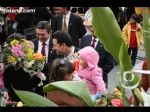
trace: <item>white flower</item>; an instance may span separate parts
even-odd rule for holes
[[[30,62],[25,62],[25,63],[24,67],[27,68],[33,67],[31,66],[33,65],[35,60],[31,60]]]

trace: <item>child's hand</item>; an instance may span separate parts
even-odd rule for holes
[[[40,72],[36,75],[36,76],[42,80],[46,80],[46,77],[44,73]]]
[[[81,78],[79,77],[77,72],[75,71],[73,74],[73,80],[76,81],[81,81]]]
[[[103,95],[105,95],[101,92],[97,92],[94,96],[94,100],[95,100],[102,96]]]

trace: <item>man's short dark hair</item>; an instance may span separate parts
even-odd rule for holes
[[[59,30],[57,31],[52,34],[52,38],[57,40],[58,44],[60,44],[60,45],[64,43],[69,47],[71,47],[73,45],[71,37],[68,33],[62,30]]]
[[[36,27],[36,28],[41,29],[46,29],[47,32],[51,32],[51,27],[49,22],[47,21],[39,21]]]

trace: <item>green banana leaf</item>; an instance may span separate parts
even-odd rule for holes
[[[150,40],[150,24],[149,20],[150,16],[148,13],[148,8],[146,7],[142,8],[144,9],[143,12],[144,10],[143,15],[143,20],[144,18],[143,22],[144,36],[144,46],[146,55],[147,59],[146,57],[148,64],[148,70],[150,70],[150,46],[149,48]],[[149,86],[150,84],[150,75],[148,75],[149,79]]]
[[[59,106],[57,105],[51,101],[39,95],[32,92],[19,90],[14,89],[14,90],[17,95],[18,97],[19,95],[19,97],[25,105],[25,106],[34,107],[55,107]]]
[[[56,82],[50,83],[46,85],[43,87],[43,91],[46,92],[52,91],[58,89],[66,92],[71,94],[72,95],[77,97],[83,101],[87,106],[95,106],[94,102],[91,97],[89,91],[87,87],[86,82],[82,81],[58,81]]]
[[[130,56],[129,56],[127,51],[127,47],[124,42],[121,36],[121,31],[113,13],[110,8],[106,7],[93,7],[92,10],[93,18],[92,23],[95,33],[95,35],[99,38],[100,42],[104,45],[105,49],[110,53],[119,64],[120,65],[121,73],[120,72],[121,81],[119,82],[123,83],[124,78],[123,80],[124,72],[127,71],[131,71],[132,69],[131,60]],[[139,80],[139,78],[137,74],[133,73],[134,75],[134,80],[132,82],[128,82],[128,85],[125,86],[132,86],[136,85]],[[123,94],[123,98],[125,101],[125,90],[121,86]],[[128,75],[127,79],[130,79],[131,77],[131,75]],[[125,106],[128,106],[128,103],[126,102],[124,102]],[[133,90],[132,91],[133,93]]]
[[[120,82],[122,85],[123,81],[123,77],[124,67],[124,63],[122,63],[123,55],[124,54],[123,50],[124,52],[123,47],[124,49],[123,44],[124,46],[123,42],[120,48],[119,55],[120,68],[121,70],[120,71],[121,77]],[[129,103],[126,97],[125,92],[125,88],[121,88],[122,96],[123,102],[125,106],[129,106]]]
[[[144,104],[144,100],[140,91],[139,88],[135,88],[134,91],[134,93],[141,103],[143,105]]]
[[[94,7],[92,8],[93,18],[93,26],[95,33],[99,38],[100,42],[104,45],[105,49],[109,51],[107,52],[111,52],[110,53],[118,63],[120,63],[119,60],[119,54],[120,48],[122,43],[125,44],[123,41],[123,40],[121,36],[121,31],[117,22],[113,13],[110,8],[104,7]],[[122,61],[123,61],[124,65],[124,70],[126,71],[131,70],[132,66],[131,64],[131,60],[127,52],[125,52],[124,55],[124,57]],[[127,48],[124,48],[125,51],[127,51]]]

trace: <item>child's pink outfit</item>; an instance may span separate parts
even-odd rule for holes
[[[81,59],[85,61],[83,62],[86,62],[88,66],[89,67],[83,68],[81,65],[80,68],[79,73],[78,73],[80,78],[85,81],[86,81],[88,88],[91,94],[92,95],[97,94],[95,93],[100,92],[107,93],[106,87],[104,82],[103,80],[102,73],[102,69],[97,66],[99,65],[97,65],[99,61],[99,56],[96,50],[89,46],[86,47],[82,49],[78,51],[80,52],[78,52]]]

